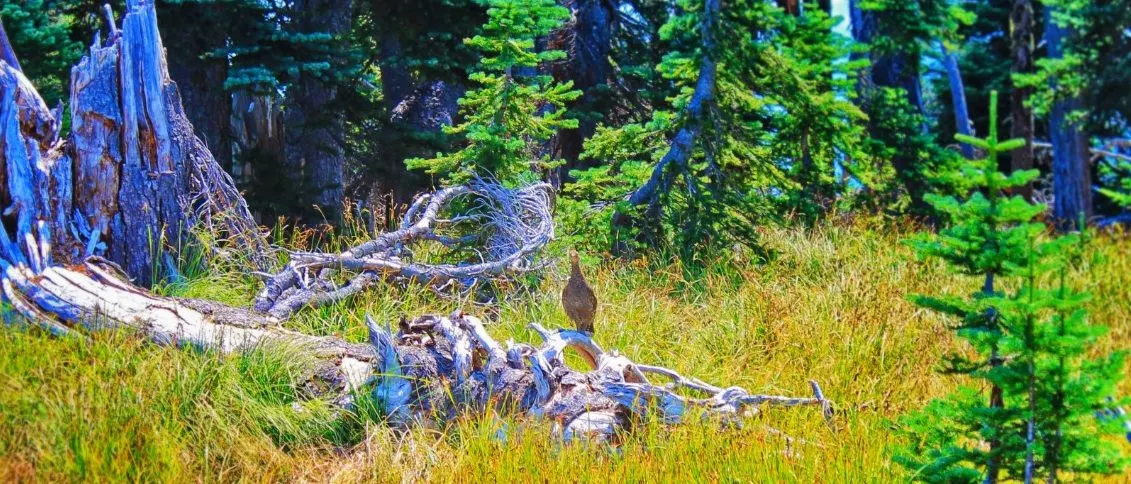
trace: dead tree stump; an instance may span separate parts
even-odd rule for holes
[[[49,241],[49,255],[62,262],[77,262],[89,255],[100,255],[122,266],[138,284],[149,285],[169,270],[171,262],[192,238],[192,232],[203,224],[254,248],[264,248],[255,223],[230,177],[221,170],[184,115],[176,85],[170,80],[152,3],[131,0],[120,30],[112,26],[104,44],[98,36],[81,62],[72,69],[71,97],[72,130],[68,138],[60,140],[57,115],[48,110],[26,78],[13,66],[0,62],[0,126],[4,140],[2,203],[5,227],[15,229],[8,239],[22,245],[29,236]]]

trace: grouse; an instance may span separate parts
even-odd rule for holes
[[[566,285],[562,292],[561,298],[563,307],[568,317],[575,323],[577,330],[592,335],[594,331],[594,320],[597,308],[597,298],[585,279],[579,267],[579,258],[576,250],[570,250],[571,273]]]

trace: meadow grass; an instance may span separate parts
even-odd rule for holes
[[[900,242],[907,232],[870,223],[841,222],[808,229],[763,229],[762,241],[772,254],[770,261],[717,263],[694,273],[669,260],[599,263],[592,257],[586,270],[600,300],[596,339],[607,349],[617,349],[636,361],[665,365],[718,385],[738,385],[754,392],[808,396],[808,379],[817,380],[838,408],[834,429],[826,425],[816,408],[769,408],[737,429],[694,418],[675,428],[646,420],[632,430],[620,446],[563,444],[550,437],[550,422],[499,415],[472,415],[441,427],[395,431],[367,415],[335,416],[323,402],[304,400],[290,388],[304,370],[300,353],[288,348],[260,348],[243,356],[221,357],[211,353],[156,347],[125,334],[97,335],[89,342],[15,329],[0,330],[0,482],[27,480],[186,480],[443,481],[630,481],[887,482],[905,480],[907,475],[890,461],[898,438],[891,431],[891,420],[955,388],[961,380],[934,372],[943,353],[964,350],[942,317],[908,303],[907,294],[973,293],[982,281],[952,274],[941,263],[917,261]],[[302,312],[286,324],[293,329],[364,341],[366,313],[380,320],[472,307],[470,303],[436,298],[423,288],[378,287],[353,300]],[[1112,328],[1096,352],[1131,348],[1131,241],[1121,233],[1100,236],[1091,249],[1102,258],[1071,274],[1075,285],[1092,293],[1091,318]],[[566,275],[560,267],[532,295],[503,302],[488,329],[498,340],[537,341],[525,325],[568,326],[557,297]],[[254,295],[255,281],[234,272],[212,271],[162,291],[188,297],[206,297],[246,305]],[[1119,391],[1131,395],[1131,384],[1124,382]]]

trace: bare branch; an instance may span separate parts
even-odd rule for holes
[[[292,252],[289,264],[268,281],[256,300],[255,309],[283,320],[305,306],[316,306],[341,300],[360,292],[379,279],[391,282],[419,282],[435,288],[454,289],[471,286],[481,281],[539,269],[533,258],[554,236],[549,184],[540,183],[517,189],[509,189],[495,182],[477,180],[470,185],[451,187],[417,197],[406,213],[399,230],[384,234],[341,253]],[[409,245],[438,240],[444,245],[453,246],[481,239],[487,242],[481,262],[456,264],[425,264],[409,262]],[[465,218],[440,219],[440,215],[455,199],[469,199],[477,220],[476,233],[454,237],[438,233],[442,229],[451,229]],[[354,272],[345,286],[328,290],[330,277],[340,271]],[[304,285],[305,276],[324,283]]]

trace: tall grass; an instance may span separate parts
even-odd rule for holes
[[[637,361],[662,364],[720,385],[739,385],[756,392],[806,395],[808,379],[816,379],[837,406],[836,427],[830,430],[815,408],[768,409],[738,429],[696,419],[676,428],[645,421],[627,434],[621,446],[563,445],[550,436],[552,422],[498,415],[472,415],[441,427],[395,431],[367,416],[335,420],[324,404],[295,395],[290,384],[303,373],[301,361],[287,348],[264,348],[236,358],[156,347],[119,334],[95,337],[90,343],[16,330],[0,331],[0,482],[7,476],[54,479],[203,480],[265,479],[401,481],[423,479],[442,481],[548,479],[573,481],[736,480],[767,482],[886,482],[906,478],[888,457],[895,440],[888,427],[895,417],[953,389],[960,381],[933,371],[942,353],[963,350],[944,320],[905,301],[907,293],[976,292],[981,281],[955,276],[936,262],[917,262],[900,242],[900,230],[846,223],[807,229],[765,229],[761,237],[772,255],[766,263],[716,264],[703,271],[687,271],[676,261],[659,260],[588,266],[586,270],[600,300],[596,339],[607,348],[615,348]],[[470,302],[439,299],[426,290],[379,287],[349,301],[302,312],[287,325],[308,332],[364,341],[366,312],[380,319],[450,310]],[[1129,347],[1131,336],[1131,242],[1121,234],[1100,237],[1092,249],[1104,259],[1070,275],[1076,284],[1092,292],[1091,317],[1113,329],[1099,351]],[[537,340],[525,327],[532,320],[552,327],[569,325],[556,298],[565,277],[564,270],[545,281],[531,298],[504,302],[489,329],[497,339]],[[256,284],[237,274],[202,274],[165,291],[246,304],[253,296]]]

